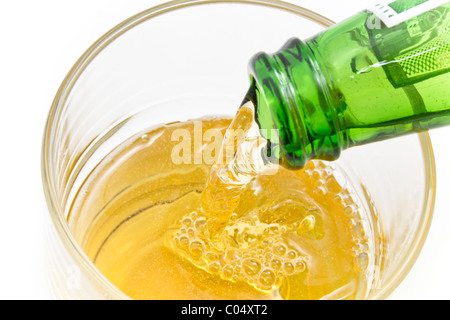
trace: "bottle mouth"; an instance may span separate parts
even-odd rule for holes
[[[331,96],[325,77],[312,51],[308,45],[293,37],[279,51],[273,54],[259,53],[252,58],[249,66],[253,89],[249,90],[249,95],[253,97],[256,108],[256,120],[261,129],[275,130],[279,136],[264,137],[271,142],[271,147],[278,145],[278,155],[280,164],[290,169],[299,169],[304,167],[310,159],[335,160],[340,156],[342,141],[336,115],[334,113]]]
[[[251,59],[250,66],[251,85],[247,98],[251,100],[255,106],[255,119],[261,131],[261,135],[269,141],[268,146],[268,155],[273,158],[276,158],[278,163],[283,166],[290,169],[302,168],[306,163],[306,154],[304,148],[307,142],[303,123],[297,120],[301,120],[296,111],[299,107],[296,102],[289,87],[289,82],[285,79],[282,66],[279,66],[276,58],[272,55],[261,52],[256,55]]]

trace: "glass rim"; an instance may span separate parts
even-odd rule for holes
[[[207,4],[216,4],[231,3],[257,5],[279,9],[290,12],[315,22],[326,28],[332,26],[335,22],[316,12],[289,2],[274,0],[174,0],[157,5],[144,10],[123,21],[108,31],[88,48],[75,63],[66,75],[59,88],[51,105],[44,131],[41,154],[41,169],[43,188],[49,213],[57,234],[67,252],[91,280],[112,299],[131,299],[117,288],[100,272],[86,255],[72,234],[64,216],[64,212],[57,200],[54,183],[49,175],[52,169],[49,165],[49,149],[53,130],[60,122],[61,112],[64,108],[67,97],[79,77],[90,63],[100,52],[116,39],[131,29],[150,19],[166,13],[192,6]],[[427,132],[418,134],[423,155],[426,178],[424,205],[417,235],[414,242],[409,251],[405,262],[374,296],[369,296],[369,299],[384,299],[389,296],[406,276],[417,259],[426,239],[429,229],[434,207],[436,178],[435,173],[435,161],[430,137]]]

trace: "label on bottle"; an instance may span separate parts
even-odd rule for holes
[[[389,28],[393,27],[426,12],[436,8],[448,2],[448,0],[394,0],[396,1],[391,0],[383,3],[378,4],[368,10],[372,12]]]

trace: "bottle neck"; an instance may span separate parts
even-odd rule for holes
[[[392,10],[399,10],[398,15],[388,16],[386,22],[370,11],[364,11],[304,42],[293,38],[278,52],[271,55],[260,53],[251,60],[250,71],[253,81],[253,102],[256,106],[256,119],[264,137],[270,141],[269,147],[285,167],[294,168],[303,167],[309,159],[335,160],[339,157],[341,150],[450,124],[450,99],[448,93],[450,81],[450,45],[448,36],[450,28],[450,2],[435,0],[411,3],[405,0],[398,0],[390,4]]]
[[[291,39],[281,50],[272,55],[260,53],[253,57],[250,63],[250,72],[252,80],[252,87],[248,95],[248,99],[253,101],[256,107],[256,120],[263,134],[270,142],[270,146],[282,165],[289,168],[303,168],[309,159],[319,158],[325,160],[334,160],[339,157],[343,144],[335,108],[329,86],[331,82],[328,76],[319,65],[310,47],[306,44],[297,39]]]

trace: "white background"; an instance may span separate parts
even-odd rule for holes
[[[45,226],[48,222],[47,211],[41,184],[40,169],[40,156],[41,140],[48,110],[59,85],[72,65],[91,44],[107,31],[123,20],[136,13],[163,1],[157,0],[28,0],[14,1],[0,0],[0,135],[1,139],[0,172],[0,299],[47,299],[44,272],[44,236]],[[450,231],[450,154],[449,149],[450,127],[431,131],[431,135],[435,152],[437,168],[437,199],[432,227],[424,248],[416,264],[405,280],[390,298],[395,299],[450,299],[450,274]],[[291,0],[295,3],[316,11],[336,21],[340,21],[378,1],[344,0]]]

